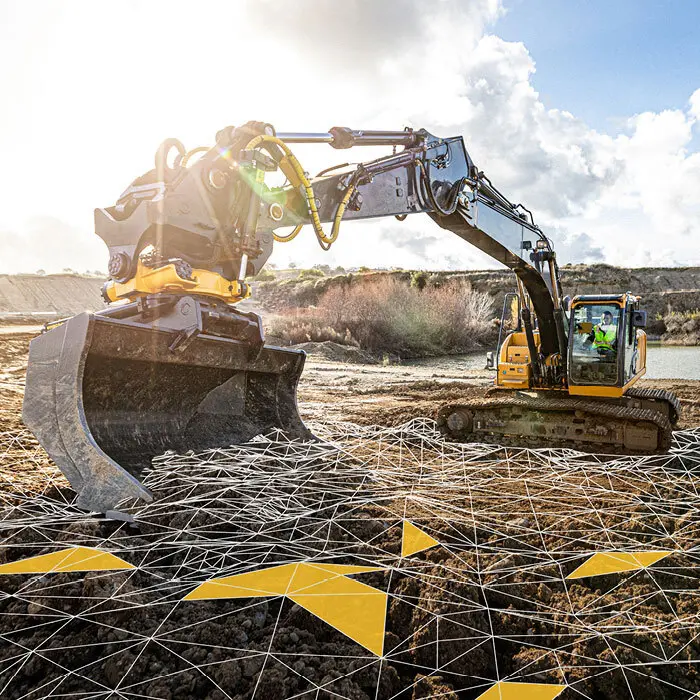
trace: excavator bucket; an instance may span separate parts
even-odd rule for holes
[[[139,479],[153,457],[169,450],[184,452],[239,444],[277,428],[293,439],[314,439],[298,415],[295,390],[304,365],[304,352],[262,345],[259,318],[189,296],[135,303],[98,312],[80,314],[43,333],[31,342],[22,418],[78,493],[77,506],[100,513],[115,509],[119,502],[128,498],[153,499]]]

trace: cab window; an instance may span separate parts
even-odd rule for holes
[[[573,311],[570,339],[571,346],[570,363],[570,376],[573,383],[584,385],[616,385],[618,381],[618,342],[625,343],[624,337],[619,337],[621,307],[611,304],[586,304],[576,306]]]

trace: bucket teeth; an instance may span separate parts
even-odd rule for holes
[[[152,500],[152,494],[138,479],[153,457],[167,450],[185,451],[237,445],[277,427],[292,438],[313,439],[296,410],[296,388],[304,363],[305,353],[262,345],[257,317],[226,307],[223,311],[209,302],[187,296],[187,305],[180,299],[169,307],[176,313],[187,307],[196,321],[192,329],[178,327],[177,320],[145,313],[143,303],[111,309],[95,314],[81,313],[31,341],[23,413],[24,421],[78,493],[78,506],[98,512],[115,509],[119,502],[129,499]],[[222,327],[234,331],[236,337],[221,336]],[[172,343],[187,331],[188,343]]]

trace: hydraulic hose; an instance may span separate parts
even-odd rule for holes
[[[261,145],[277,161],[280,168],[293,186],[301,188],[305,198],[307,207],[316,236],[322,248],[327,249],[337,240],[339,234],[341,221],[350,200],[356,188],[357,176],[355,171],[337,208],[334,217],[330,236],[324,232],[318,211],[312,185],[298,160],[286,143],[279,138],[264,134],[255,137],[246,145],[245,150],[251,150]],[[273,234],[276,241],[283,242],[288,242],[294,239],[304,224],[297,226],[288,236],[280,236]],[[273,149],[264,147],[270,144],[275,144],[284,153],[284,157],[278,158]]]
[[[443,216],[450,216],[455,212],[458,204],[458,197],[467,179],[466,177],[462,177],[452,188],[453,193],[452,201],[448,207],[444,208],[439,204],[432,189],[429,174],[425,164],[420,158],[416,158],[415,163],[419,166],[427,194],[431,205],[437,213]]]
[[[303,224],[300,224],[295,227],[291,233],[286,236],[282,236],[278,234],[273,231],[273,237],[275,241],[282,243],[289,242],[293,240],[299,233],[303,229]]]

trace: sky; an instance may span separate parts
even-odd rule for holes
[[[371,129],[425,128],[440,136],[463,135],[470,154],[495,184],[513,200],[525,203],[554,243],[561,262],[602,262],[628,266],[700,265],[700,47],[695,31],[700,21],[700,2],[633,0],[570,2],[558,0],[349,0],[252,0],[140,2],[133,0],[0,0],[0,153],[3,161],[0,170],[0,273],[106,269],[107,248],[93,232],[93,208],[111,205],[134,178],[151,168],[157,144],[174,135],[190,147],[212,143],[217,129],[252,119],[272,122],[279,131],[324,131],[334,125]],[[494,263],[420,214],[401,223],[391,220],[346,223],[330,253],[320,250],[310,229],[288,244],[278,244],[271,260],[277,264],[459,269],[493,267]],[[346,159],[349,153],[318,146],[298,148],[299,159],[310,172]],[[355,148],[349,157],[366,160],[377,153]]]

